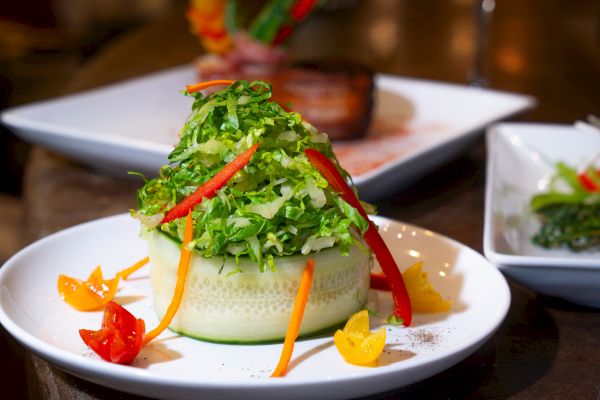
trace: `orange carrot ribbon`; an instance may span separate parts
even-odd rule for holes
[[[213,86],[230,85],[235,81],[231,80],[213,80],[211,81],[202,82],[195,84],[191,85],[187,85],[186,88],[187,92],[191,94],[208,88]]]
[[[314,261],[311,257],[307,262],[303,272],[294,304],[291,317],[279,362],[271,377],[281,377],[285,375],[289,363],[293,352],[294,345],[298,335],[311,288],[314,271]]]
[[[177,279],[173,297],[165,313],[158,326],[146,334],[144,344],[148,343],[162,333],[170,324],[181,303],[185,287],[186,278],[188,273],[190,260],[191,256],[191,252],[188,248],[188,244],[193,238],[193,225],[192,214],[190,211],[187,216],[185,224],[184,235],[179,263],[177,273]]]

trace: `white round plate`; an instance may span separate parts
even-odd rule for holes
[[[139,225],[127,215],[119,215],[76,226],[45,238],[20,251],[0,269],[0,321],[9,332],[29,349],[62,369],[87,380],[135,394],[161,398],[277,399],[338,398],[356,397],[389,390],[427,378],[455,364],[472,353],[490,337],[505,317],[510,303],[510,294],[505,279],[483,256],[459,243],[429,231],[383,218],[374,218],[402,269],[421,259],[434,286],[454,303],[450,313],[416,314],[411,328],[387,326],[387,347],[375,367],[361,367],[345,363],[333,344],[332,334],[297,342],[287,376],[283,378],[269,378],[279,358],[281,344],[257,345],[227,345],[207,343],[179,336],[169,331],[162,334],[156,342],[145,347],[131,366],[112,364],[101,360],[87,348],[78,335],[78,328],[99,329],[103,312],[78,312],[59,299],[56,286],[59,273],[85,279],[96,265],[101,264],[106,277],[146,256],[146,243],[138,237]],[[158,323],[151,304],[149,273],[147,266],[123,283],[115,299],[136,316],[145,320],[149,330]],[[385,316],[391,312],[392,305],[389,293],[372,291],[369,306]],[[382,318],[373,318],[372,329],[382,324]]]

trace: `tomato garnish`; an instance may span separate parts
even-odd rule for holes
[[[369,318],[367,309],[353,315],[346,324],[343,330],[338,330],[334,336],[334,342],[336,347],[344,359],[350,363],[360,365],[369,365],[374,363],[379,357],[383,351],[386,341],[386,331],[383,327],[375,332],[370,332],[369,327]]]
[[[101,329],[97,331],[82,329],[78,330],[84,342],[95,352],[106,361],[123,364],[128,364],[133,361],[143,346],[155,338],[168,327],[182,300],[189,264],[191,253],[187,246],[193,238],[193,224],[191,211],[186,218],[184,237],[177,275],[177,282],[172,301],[158,326],[146,334],[144,321],[136,318],[119,304],[109,301],[104,313]],[[120,272],[116,275],[126,277],[145,264],[148,260],[144,259]]]
[[[113,299],[116,293],[120,278],[125,279],[143,266],[150,260],[147,256],[129,267],[117,273],[113,279],[104,279],[100,265],[95,268],[86,281],[60,274],[58,281],[58,290],[62,299],[73,307],[81,311],[88,311],[97,310],[104,306]]]
[[[449,310],[452,304],[449,300],[444,300],[440,294],[434,288],[429,281],[427,272],[422,272],[422,261],[419,261],[408,268],[402,273],[414,311],[427,313],[440,312],[445,312]]]
[[[82,311],[87,311],[96,310],[106,305],[113,298],[118,286],[119,278],[118,276],[112,279],[104,280],[100,266],[97,266],[85,282],[84,281],[64,275],[60,275],[58,281],[58,290],[62,299],[73,307]]]
[[[143,345],[145,332],[145,324],[143,320],[135,318],[132,314],[115,302],[110,301],[105,310],[101,329],[96,331],[84,329],[79,330],[80,335],[84,342],[95,352],[101,357],[107,361],[122,364],[129,364],[134,360]]]
[[[403,324],[408,327],[411,323],[412,317],[412,309],[409,296],[403,280],[402,275],[389,249],[380,235],[376,226],[368,217],[356,195],[346,182],[338,170],[326,156],[320,152],[314,149],[306,149],[305,153],[310,161],[330,184],[334,190],[338,192],[342,199],[358,210],[361,215],[368,221],[369,227],[367,231],[364,235],[365,240],[374,253],[378,261],[390,287],[394,301],[394,315],[402,319]]]
[[[428,274],[422,271],[423,262],[419,261],[405,270],[402,274],[409,296],[413,310],[417,312],[444,312],[449,310],[452,304],[451,301],[444,300],[431,284],[428,279]],[[375,290],[390,291],[390,287],[384,275],[377,273],[370,273],[370,287]]]

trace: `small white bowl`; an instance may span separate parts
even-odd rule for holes
[[[531,238],[541,225],[528,206],[533,195],[546,189],[549,177],[555,173],[555,164],[560,160],[573,167],[584,165],[600,153],[600,131],[581,124],[576,125],[526,124],[506,123],[490,127],[487,132],[487,169],[484,236],[484,252],[486,257],[502,271],[516,281],[543,294],[560,297],[576,303],[600,308],[600,251],[573,252],[568,249],[546,249],[533,244]]]

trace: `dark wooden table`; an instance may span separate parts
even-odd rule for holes
[[[600,399],[600,312],[538,295],[510,282],[513,299],[508,316],[495,335],[481,348],[461,363],[429,379],[374,398],[433,399],[478,399],[482,398],[543,399]],[[529,121],[566,122],[600,111],[600,43],[591,26],[598,26],[600,11],[597,2],[589,1],[566,7],[567,1],[527,2],[509,0],[499,3],[490,26],[483,68],[490,87],[536,95],[540,106],[520,118]],[[358,1],[354,7],[321,11],[313,16],[298,32],[291,46],[296,57],[340,56],[353,58],[371,65],[378,71],[416,77],[466,83],[473,61],[476,31],[473,4],[462,1]],[[105,176],[41,149],[35,149],[30,157],[25,182],[28,239],[32,241],[74,224],[125,211],[134,206],[135,181]],[[482,252],[485,151],[483,140],[479,140],[459,157],[424,177],[416,184],[377,204],[382,215],[412,223],[451,237]],[[67,92],[75,92],[189,62],[200,52],[200,47],[189,33],[180,8],[116,42],[73,77]],[[27,355],[30,393],[45,398],[128,398],[132,396],[86,382],[62,372],[35,356]]]

